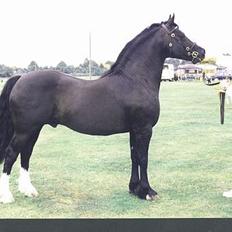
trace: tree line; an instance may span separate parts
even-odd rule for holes
[[[38,65],[36,61],[31,61],[27,68],[9,67],[3,64],[0,64],[0,77],[9,77],[15,74],[20,74],[32,71],[45,70],[45,69],[56,70],[69,74],[71,74],[75,76],[85,76],[89,75],[89,63],[90,61],[86,58],[83,63],[78,66],[71,65],[67,65],[64,61],[60,61],[55,67],[51,66],[47,66],[41,67]],[[99,76],[101,75],[105,72],[111,67],[113,63],[112,61],[108,61],[104,64],[99,64],[93,60],[91,60],[91,75],[95,76]],[[175,69],[177,69],[179,65],[190,63],[192,63],[190,61],[186,61],[178,59],[169,58],[165,60],[165,63],[168,63],[173,64]],[[215,59],[211,58],[207,59],[206,59],[201,63],[209,63],[214,64],[216,63]]]
[[[0,77],[9,77],[15,74],[19,74],[26,73],[32,71],[44,70],[48,69],[51,70],[55,70],[63,72],[67,74],[71,74],[77,76],[82,76],[89,75],[89,62],[91,62],[91,75],[95,76],[99,76],[101,75],[109,69],[113,63],[114,62],[108,61],[104,64],[99,64],[96,62],[92,60],[90,61],[86,58],[83,63],[78,66],[70,65],[66,64],[64,61],[60,61],[55,67],[51,66],[44,66],[42,67],[38,65],[36,61],[31,61],[27,68],[11,67],[7,66],[3,64],[0,64]]]

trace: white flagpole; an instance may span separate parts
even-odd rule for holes
[[[89,32],[89,77],[90,81],[92,77],[91,68],[91,32]]]

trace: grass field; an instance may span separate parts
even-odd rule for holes
[[[19,169],[19,161],[15,165],[12,173],[11,184],[11,189],[16,201],[8,205],[0,205],[0,218],[124,218],[138,218],[149,217],[153,218],[168,217],[232,217],[232,199],[227,199],[222,196],[222,192],[232,188],[232,109],[226,104],[225,125],[219,125],[219,101],[217,93],[213,87],[208,87],[199,82],[179,82],[177,83],[162,83],[160,94],[161,104],[161,114],[158,124],[153,130],[153,136],[150,147],[149,162],[149,171],[150,183],[160,195],[160,199],[152,202],[141,200],[127,193],[131,167],[128,142],[128,134],[123,134],[105,137],[90,136],[79,134],[61,126],[55,129],[48,126],[44,128],[35,147],[31,162],[31,174],[32,182],[40,194],[38,198],[32,199],[26,198],[17,191],[17,181]]]

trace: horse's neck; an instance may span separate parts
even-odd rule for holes
[[[162,71],[165,58],[166,58],[159,43],[154,41],[152,45],[150,41],[146,41],[142,44],[141,44],[131,52],[125,60],[123,65],[121,68],[124,73],[134,79],[136,79],[140,81],[143,81],[152,87],[158,88],[159,89],[161,78]]]

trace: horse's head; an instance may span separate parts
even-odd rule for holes
[[[174,21],[175,16],[173,14],[172,18],[170,15],[168,21],[161,23],[161,29],[162,27],[164,34],[165,32],[164,38],[165,46],[168,51],[168,55],[169,57],[192,61],[194,64],[203,60],[205,56],[205,50],[189,39],[188,39],[182,31],[180,31],[178,26]]]

